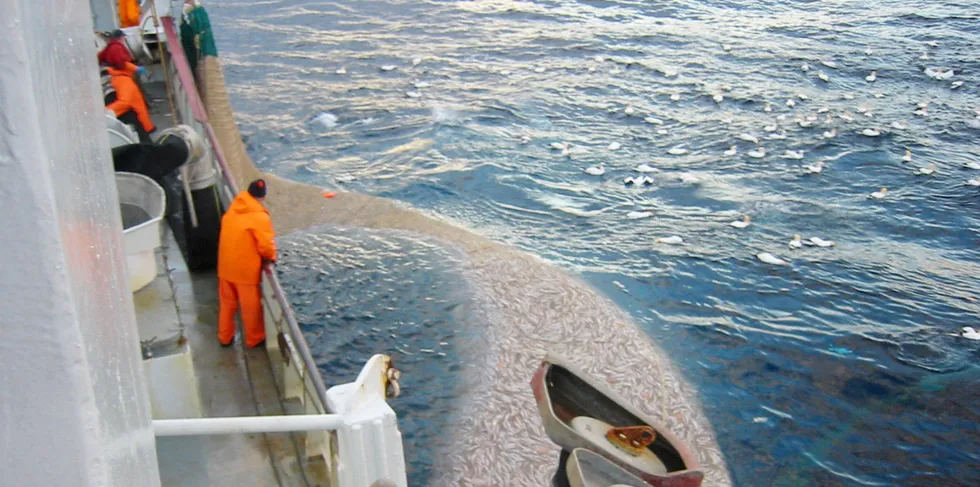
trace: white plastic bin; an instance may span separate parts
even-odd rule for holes
[[[105,115],[108,134],[109,134],[110,148],[114,148],[125,145],[138,143],[139,139],[137,134],[133,128],[117,119],[115,115],[111,110],[107,110]]]
[[[136,292],[152,282],[157,274],[155,250],[161,246],[162,222],[166,206],[166,195],[164,189],[153,180],[140,174],[123,172],[116,172],[115,176],[124,226],[124,241],[131,291]]]

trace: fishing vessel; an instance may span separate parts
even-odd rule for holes
[[[223,81],[207,72],[208,59],[217,55],[203,8],[195,2],[143,1],[138,25],[122,28],[129,51],[146,71],[141,84],[156,131],[153,142],[141,141],[136,131],[109,111],[89,110],[116,97],[108,78],[103,75],[98,92],[90,89],[99,80],[89,37],[94,30],[96,50],[105,44],[105,34],[118,28],[117,2],[65,0],[66,10],[54,16],[39,5],[16,10],[19,42],[3,56],[32,75],[40,73],[38,47],[52,47],[56,74],[78,78],[79,94],[59,89],[56,76],[5,78],[5,111],[17,93],[22,93],[28,120],[43,120],[58,112],[61,119],[44,128],[29,124],[30,130],[5,134],[13,163],[26,161],[32,148],[48,155],[36,169],[50,208],[25,207],[24,219],[37,212],[35,223],[68,243],[59,248],[20,242],[9,255],[27,255],[25,262],[64,262],[37,275],[60,279],[70,305],[39,327],[39,334],[66,318],[74,334],[59,348],[63,360],[33,363],[41,376],[68,366],[69,376],[91,385],[78,397],[66,394],[57,410],[77,419],[53,453],[77,459],[55,469],[23,468],[12,470],[12,485],[48,485],[53,478],[79,478],[81,485],[208,485],[407,486],[405,458],[396,416],[388,401],[401,393],[400,374],[389,355],[363,356],[364,366],[355,381],[327,388],[272,264],[263,269],[262,295],[267,341],[262,348],[220,348],[216,339],[217,281],[214,271],[220,215],[253,173],[235,170],[226,157],[229,126],[235,126],[227,100],[205,100],[203,85]],[[548,357],[531,383],[548,436],[563,449],[554,485],[605,485],[593,479],[614,479],[621,485],[697,486],[702,482],[698,462],[679,438],[629,408],[626,401],[596,385],[559,359]],[[579,416],[587,415],[613,439],[625,419],[644,444],[631,454],[582,439]],[[60,431],[57,420],[38,426],[26,420],[25,429],[6,436],[38,448]],[[56,386],[24,374],[5,391],[11,396],[41,384],[39,397],[53,395]],[[12,291],[2,303],[15,317],[47,301],[28,302]],[[37,334],[17,331],[26,351],[45,347]],[[592,400],[591,408],[575,409],[575,398]],[[27,455],[5,455],[9,463],[32,458]],[[28,435],[31,429],[47,431],[49,437]],[[70,126],[69,138],[51,135]],[[29,93],[52,93],[51,98],[29,97]],[[27,416],[7,413],[6,422]]]

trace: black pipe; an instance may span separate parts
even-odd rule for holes
[[[222,212],[216,184],[206,188],[192,191],[191,196],[196,212],[198,227],[192,227],[189,205],[183,205],[183,220],[185,240],[185,257],[189,270],[209,270],[217,267],[218,241]]]

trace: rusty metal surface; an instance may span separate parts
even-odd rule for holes
[[[612,444],[626,452],[634,455],[638,455],[644,451],[656,438],[656,432],[652,427],[646,426],[633,426],[629,427],[616,427],[612,428],[606,432],[606,437]]]

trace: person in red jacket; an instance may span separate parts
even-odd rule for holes
[[[142,68],[128,62],[123,69],[108,67],[108,72],[111,77],[111,83],[115,92],[115,100],[108,104],[107,108],[112,110],[118,119],[124,122],[135,126],[142,142],[149,142],[149,134],[156,129],[150,117],[148,108],[142,93],[134,79],[134,75]]]
[[[261,277],[263,261],[275,262],[277,257],[274,232],[269,214],[263,203],[267,190],[265,180],[257,179],[250,184],[247,191],[240,192],[222,217],[218,253],[219,307],[218,340],[224,346],[230,346],[234,340],[235,329],[234,316],[240,307],[246,346],[253,347],[264,345],[265,337],[264,317],[261,300]]]
[[[118,69],[125,69],[127,63],[135,64],[133,57],[125,43],[125,33],[121,30],[117,29],[110,34],[108,44],[98,54],[98,59],[100,64],[112,67]]]

